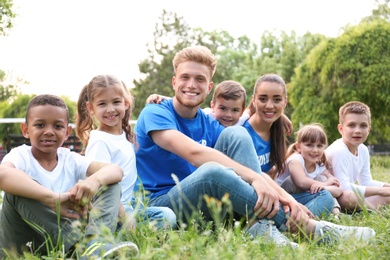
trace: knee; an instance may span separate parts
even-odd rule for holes
[[[198,168],[199,173],[201,174],[203,179],[211,181],[216,180],[221,180],[221,178],[227,178],[228,174],[229,171],[233,172],[233,169],[224,166],[216,162],[207,162]]]
[[[176,227],[177,223],[177,217],[175,213],[170,208],[166,207],[165,207],[163,208],[162,209],[162,213],[166,222],[166,223],[168,226],[173,228]]]
[[[118,184],[113,184],[105,186],[100,189],[101,193],[99,191],[97,197],[102,196],[103,194],[107,194],[104,196],[112,196],[119,199],[120,200],[121,195],[122,191],[120,185]]]
[[[326,208],[332,209],[334,205],[334,199],[332,195],[329,191],[325,190],[321,190],[320,193],[321,198],[322,202],[326,205],[328,205],[328,207]]]

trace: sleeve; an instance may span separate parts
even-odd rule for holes
[[[246,121],[250,118],[249,112],[248,114],[244,109],[244,111],[242,115],[239,119],[237,123],[236,124],[236,125],[240,125],[242,126],[245,122]]]
[[[103,140],[99,140],[92,143],[89,143],[86,150],[85,156],[90,159],[94,161],[104,162],[107,163],[111,163],[112,161],[111,154],[107,145],[106,142],[102,141]]]
[[[74,152],[71,152],[72,156],[73,154],[73,159],[71,159],[71,161],[75,162],[75,168],[76,166],[75,172],[79,173],[78,174],[78,179],[86,179],[87,175],[87,172],[88,168],[92,162],[93,161],[89,158],[87,158],[87,157]]]
[[[335,177],[338,179],[343,190],[348,190],[357,191],[362,194],[365,194],[365,187],[360,185],[355,184],[353,181],[353,170],[354,172],[353,162],[348,158],[348,154],[343,149],[339,147],[341,149],[334,149],[333,152],[332,159],[331,163],[333,172]]]
[[[26,145],[22,145],[22,146],[14,148],[7,154],[3,157],[2,163],[4,162],[8,162],[12,163],[15,167],[16,168],[26,172],[29,165],[30,167],[28,150],[24,147]]]
[[[370,160],[368,148],[364,145],[360,145],[362,146],[359,146],[359,163],[363,166],[360,173],[358,177],[358,182],[360,185],[367,186],[377,186],[382,187],[386,183],[378,181],[372,179],[372,177],[370,169]]]
[[[175,125],[173,116],[169,109],[165,108],[163,103],[159,104],[149,104],[145,106],[141,113],[137,122],[137,128],[143,129],[144,133],[148,135],[151,131],[162,130],[177,129],[176,125]],[[167,100],[162,102],[167,103]]]

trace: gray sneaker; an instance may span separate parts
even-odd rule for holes
[[[343,240],[354,238],[363,241],[367,241],[372,238],[376,236],[376,232],[372,229],[367,227],[347,226],[339,225],[329,222],[325,221],[319,221],[316,226],[315,239],[319,239],[318,244],[334,244],[338,243],[341,239],[345,239]]]
[[[286,246],[290,245],[292,248],[296,248],[300,246],[296,243],[291,241],[278,230],[273,224],[274,222],[270,220],[266,220],[262,219],[257,222],[246,231],[254,238],[258,236],[266,237],[266,241],[275,243],[278,246]]]

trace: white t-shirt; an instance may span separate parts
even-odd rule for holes
[[[349,190],[358,191],[362,194],[366,193],[365,192],[365,186],[382,186],[386,183],[382,182],[373,180],[370,170],[370,166],[369,149],[363,144],[358,145],[358,155],[356,156],[351,153],[341,138],[332,143],[326,150],[326,155],[329,162],[332,168],[334,176],[338,179],[343,190]]]
[[[92,129],[86,150],[85,156],[92,160],[97,161],[115,164],[122,168],[124,175],[120,183],[122,191],[121,201],[124,206],[129,206],[131,202],[134,187],[137,177],[136,160],[135,156],[134,145],[126,139],[126,135],[124,131],[121,135],[115,135],[102,131]]]
[[[245,112],[247,111],[245,109],[242,115],[239,119],[237,123],[234,125],[238,126],[242,126],[245,122],[245,121],[249,119],[250,117],[249,113]],[[211,108],[207,107],[207,108],[202,109],[205,114],[210,115],[215,118],[215,114],[213,113]]]
[[[66,192],[75,185],[78,181],[86,178],[86,173],[91,161],[83,156],[66,148],[60,147],[57,152],[58,162],[54,170],[48,171],[42,167],[32,154],[31,150],[31,146],[21,145],[21,146],[14,148],[4,157],[2,162],[10,162],[18,169],[22,170],[43,186],[55,192],[60,193]]]
[[[314,171],[309,173],[305,167],[305,163],[304,159],[301,154],[297,153],[295,153],[290,156],[289,157],[286,162],[287,166],[292,160],[296,160],[300,162],[304,170],[305,174],[308,178],[314,179],[325,171],[326,169],[325,165],[320,166],[319,164],[316,164],[316,167]],[[291,175],[291,174],[288,167],[286,167],[286,172],[278,177],[276,180],[276,182],[280,185],[282,184],[285,179]]]

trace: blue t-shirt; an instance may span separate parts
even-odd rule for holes
[[[252,127],[249,122],[249,120],[248,120],[244,123],[243,127],[245,127],[250,135],[252,139],[261,168],[262,172],[267,173],[273,166],[270,161],[270,156],[271,142],[264,141],[255,131]]]
[[[157,130],[177,130],[184,134],[193,140],[203,145],[213,148],[219,135],[224,128],[219,122],[210,116],[204,114],[199,108],[196,117],[192,119],[183,118],[177,114],[174,108],[172,99],[166,100],[159,104],[147,104],[139,116],[135,129],[136,137],[136,162],[138,174],[141,180],[144,189],[151,193],[151,198],[155,198],[168,192],[175,184],[171,174],[175,174],[180,181],[190,175],[196,168],[184,159],[156,145],[150,137],[149,132]]]

